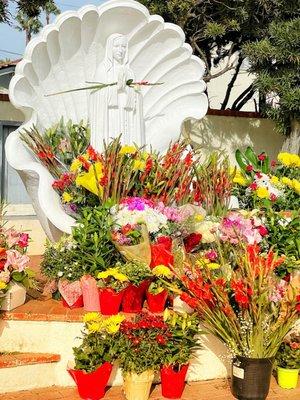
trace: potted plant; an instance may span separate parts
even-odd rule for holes
[[[285,389],[292,389],[297,387],[298,382],[298,378],[300,367],[300,334],[293,333],[292,335],[281,344],[276,356],[277,370],[277,377],[279,386]]]
[[[127,276],[119,271],[118,266],[99,273],[98,276],[99,297],[101,314],[106,315],[110,315],[117,314],[120,308],[124,292],[124,289],[128,286],[129,280]]]
[[[29,235],[25,233],[19,232],[12,228],[6,229],[1,220],[0,221],[0,309],[2,310],[9,311],[23,304],[26,299],[26,290],[33,288],[37,288],[37,283],[34,278],[35,274],[28,266],[30,262],[30,258],[26,255],[29,239]]]
[[[154,278],[150,284],[148,289],[146,293],[147,302],[149,311],[156,313],[159,313],[164,311],[166,303],[168,296],[168,284],[171,284],[171,281],[174,275],[170,268],[164,265],[158,265],[152,269],[152,273]]]
[[[129,285],[125,288],[122,301],[122,310],[127,313],[136,313],[141,311],[144,303],[146,290],[149,287],[151,275],[151,269],[145,264],[139,261],[133,260],[135,261],[129,261],[123,264],[120,263],[116,265],[120,272],[127,276],[129,281]]]
[[[76,308],[83,307],[83,297],[80,279],[84,274],[82,267],[76,258],[75,253],[77,248],[77,244],[74,239],[70,236],[63,235],[58,242],[54,243],[47,241],[45,250],[41,266],[42,273],[51,280],[58,282],[58,289],[62,297],[64,306],[70,308]]]
[[[231,351],[234,355],[232,366],[232,393],[238,399],[264,400],[268,393],[274,358],[282,341],[297,320],[300,309],[300,302],[299,289],[281,281],[276,275],[275,270],[284,261],[283,257],[278,258],[271,250],[265,255],[257,244],[246,246],[241,241],[220,257],[220,268],[215,270],[201,264],[201,269],[185,260],[182,264],[181,273],[181,281],[185,287],[186,293],[182,293],[182,298],[192,307],[198,310],[205,328],[221,340]],[[228,269],[229,261],[232,267]]]
[[[74,368],[68,368],[68,371],[76,383],[80,397],[85,400],[98,400],[104,397],[105,393],[105,389],[108,383],[114,363],[118,356],[119,348],[116,339],[121,323],[125,317],[118,315],[112,316],[105,319],[98,312],[86,313],[83,319],[85,326],[81,346],[73,348],[75,363]]]
[[[190,315],[186,314],[179,314],[173,311],[166,309],[164,313],[164,320],[168,326],[168,333],[167,331],[168,343],[166,346],[161,347],[161,354],[160,359],[162,364],[160,370],[162,395],[164,398],[175,399],[181,398],[185,385],[185,380],[189,365],[189,363],[195,351],[201,348],[194,335],[201,333],[199,331],[199,319],[196,313]]]
[[[148,400],[150,391],[154,376],[154,372],[159,370],[160,362],[161,346],[165,346],[167,341],[166,336],[168,329],[168,325],[164,322],[162,317],[144,313],[135,316],[131,321],[125,320],[121,323],[118,343],[120,348],[119,361],[122,370],[124,381],[123,389],[127,400]]]

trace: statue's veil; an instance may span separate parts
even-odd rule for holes
[[[126,37],[125,35],[117,33],[114,33],[109,36],[106,42],[105,57],[104,62],[106,66],[108,72],[113,66],[113,44],[115,39]],[[129,62],[128,55],[128,40],[127,42],[126,51],[123,64],[124,66],[128,66],[128,60]]]

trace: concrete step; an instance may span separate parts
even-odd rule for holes
[[[55,364],[60,361],[60,355],[48,353],[31,353],[28,352],[24,353],[8,353],[0,354],[0,378],[1,386],[0,393],[14,392],[20,389],[25,390],[51,386],[56,379],[55,374]]]

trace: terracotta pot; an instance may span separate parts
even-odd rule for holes
[[[98,369],[91,373],[87,373],[81,370],[68,369],[69,374],[71,375],[77,385],[79,395],[81,399],[88,400],[98,400],[104,397],[105,393],[105,389],[109,380],[111,373],[113,365],[105,361]]]
[[[128,373],[124,374],[124,382],[123,387],[126,399],[129,400],[148,400],[150,393],[151,387],[154,377],[154,373],[152,370],[148,370],[140,374],[132,373]]]
[[[183,393],[185,385],[185,380],[189,365],[190,364],[185,364],[187,365],[182,365],[178,371],[175,370],[174,366],[170,365],[171,366],[165,366],[161,367],[160,373],[161,377],[161,384],[162,396],[169,399],[180,399]]]
[[[127,313],[137,313],[142,311],[143,304],[145,299],[145,295],[148,288],[150,284],[150,281],[146,280],[142,282],[141,282],[139,286],[136,286],[132,284],[129,285],[124,291],[122,303],[122,310]]]
[[[265,400],[268,395],[273,367],[274,358],[264,358],[260,359],[241,357],[243,356],[238,356],[233,360],[232,367],[232,372],[231,389],[233,396],[239,400]]]
[[[83,306],[83,296],[81,295],[75,302],[74,304],[70,305],[68,304],[64,298],[62,298],[62,303],[65,308],[75,309],[78,308],[82,308]]]
[[[148,290],[146,294],[146,295],[149,312],[150,311],[154,313],[160,313],[164,311],[166,302],[168,297],[168,292],[164,289],[163,291],[157,294],[151,294]]]
[[[106,289],[99,289],[99,294],[100,310],[103,315],[115,315],[119,312],[124,292],[124,290],[117,292],[113,289],[109,288],[104,288]]]

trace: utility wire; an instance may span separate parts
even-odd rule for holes
[[[20,53],[13,52],[2,49],[0,49],[0,52],[9,53],[10,54],[22,56],[22,54]]]

